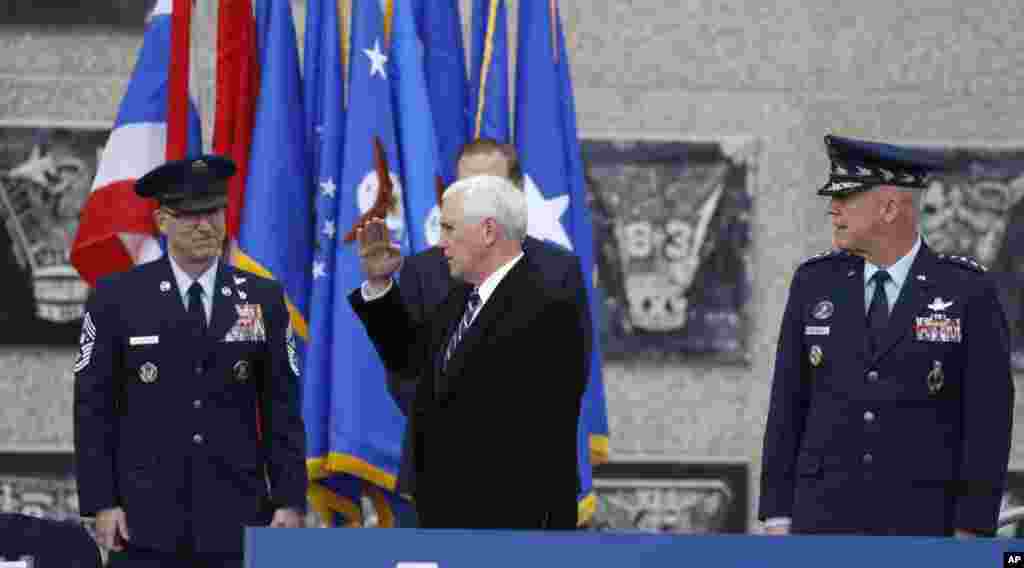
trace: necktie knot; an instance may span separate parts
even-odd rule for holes
[[[467,311],[474,312],[478,308],[482,300],[477,290],[478,289],[474,289],[469,296],[467,303]]]
[[[876,285],[883,285],[892,278],[887,271],[883,270],[879,270],[872,276],[871,280],[873,280]]]

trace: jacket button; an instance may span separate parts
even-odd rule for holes
[[[867,380],[870,382],[877,382],[879,375],[877,371],[872,370],[867,373]]]
[[[203,364],[198,362],[195,366],[194,370],[196,375],[202,375],[204,371]]]
[[[870,423],[874,421],[875,419],[875,414],[871,411],[869,410],[864,412],[863,418],[865,422]]]
[[[204,440],[203,436],[202,435],[197,433],[192,438],[192,442],[193,440],[194,444],[199,445],[203,444]]]
[[[192,404],[194,409],[200,409],[202,406],[202,401],[198,399],[195,399]]]
[[[862,458],[863,463],[866,465],[870,465],[873,461],[873,455],[870,453],[865,453]]]

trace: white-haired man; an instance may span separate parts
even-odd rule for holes
[[[461,282],[432,315],[419,325],[410,316],[392,280],[402,260],[382,220],[372,220],[360,232],[360,252],[367,281],[349,297],[389,371],[419,377],[411,405],[403,462],[415,467],[417,482],[413,491],[421,528],[572,528],[576,518],[576,434],[585,379],[584,364],[585,336],[575,296],[546,288],[539,269],[521,247],[527,227],[526,197],[510,181],[496,176],[476,176],[457,181],[443,195],[440,244],[453,277]]]

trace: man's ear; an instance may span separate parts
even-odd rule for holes
[[[487,218],[482,222],[484,244],[489,247],[493,245],[498,240],[501,230],[494,218]]]

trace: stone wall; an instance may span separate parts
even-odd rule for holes
[[[607,365],[605,370],[613,459],[640,455],[689,460],[749,460],[756,475],[778,327],[792,272],[801,260],[829,245],[826,201],[813,195],[827,169],[821,136],[830,132],[903,142],[1003,145],[1024,142],[1024,6],[1017,0],[992,0],[970,3],[949,0],[863,1],[658,0],[607,2],[563,0],[581,135],[590,138],[716,139],[733,135],[757,137],[760,149],[754,192],[750,367],[696,363]],[[0,21],[0,121],[47,124],[63,121],[112,123],[141,39],[141,29],[109,30],[85,27],[49,29],[6,26]],[[0,446],[66,449],[71,445],[72,349],[0,349]],[[1015,434],[1013,463],[1024,468],[1024,437]]]

